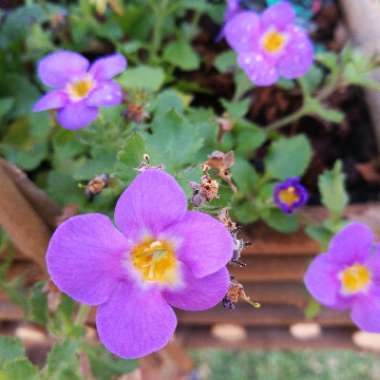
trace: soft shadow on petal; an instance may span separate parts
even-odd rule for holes
[[[356,325],[361,329],[368,332],[380,333],[380,297],[375,297],[367,296],[359,299],[353,306],[351,314],[351,318]]]
[[[304,282],[307,289],[316,300],[325,305],[332,307],[341,307],[339,294],[340,288],[340,283],[338,279],[338,272],[343,269],[338,264],[334,262],[331,254],[320,254],[310,264],[304,277]]]
[[[78,53],[67,51],[59,51],[48,55],[40,60],[38,66],[38,75],[40,79],[46,86],[59,88],[63,86],[70,80],[74,79],[75,77],[82,76],[87,70],[89,66],[89,63],[87,59]]]
[[[184,262],[191,271],[195,277],[203,277],[214,273],[222,268],[231,260],[233,252],[233,241],[230,233],[222,223],[207,214],[195,211],[189,211],[186,215],[179,223],[174,224],[165,230],[164,234],[178,241],[177,255],[180,260]]]
[[[42,97],[34,104],[33,108],[33,112],[37,112],[44,111],[52,109],[57,109],[61,108],[65,106],[68,100],[66,94],[61,91],[51,91]]]
[[[188,269],[183,268],[182,275],[185,286],[178,290],[169,290],[164,292],[164,298],[173,306],[179,309],[193,311],[197,311],[206,310],[213,307],[222,301],[223,298],[227,293],[230,281],[230,276],[228,271],[225,267],[215,273],[205,277],[199,278],[194,277]]]
[[[93,107],[108,106],[113,106],[121,104],[123,96],[122,90],[120,85],[113,81],[104,81],[99,84],[91,93],[86,100],[86,104]]]
[[[80,129],[86,127],[93,122],[97,118],[98,114],[98,109],[94,107],[90,107],[86,105],[84,101],[75,103],[71,103],[67,105],[62,109],[58,111],[57,116],[58,121],[61,126],[66,129],[73,130]]]
[[[265,10],[261,16],[261,25],[264,29],[272,27],[276,27],[279,29],[283,29],[289,24],[293,22],[295,18],[295,12],[292,6],[288,2],[282,1],[278,3],[269,7]]]
[[[227,41],[232,48],[238,52],[245,51],[253,51],[257,43],[258,38],[259,40],[260,28],[259,17],[253,12],[241,12],[235,16],[228,22],[226,24],[224,28],[224,34]]]
[[[92,65],[90,69],[90,73],[98,80],[108,80],[117,75],[121,73],[125,70],[127,66],[127,62],[125,58],[122,54],[117,53],[112,55],[101,58],[95,61]]]
[[[178,221],[185,215],[187,208],[187,200],[184,192],[175,179],[164,171],[159,169],[148,169],[137,176],[119,198],[115,210],[115,221],[117,225],[128,237],[137,238],[142,232],[147,231],[153,234],[157,234],[171,224]]]
[[[79,302],[94,305],[100,304],[106,301],[117,284],[118,279],[125,276],[121,261],[122,257],[128,249],[128,244],[125,238],[113,225],[109,218],[101,214],[86,214],[73,217],[61,224],[54,233],[49,244],[46,257],[48,271],[53,281],[59,289]]]
[[[101,341],[107,349],[116,355],[126,359],[139,358],[159,350],[165,346],[173,335],[176,327],[177,321],[174,311],[157,290],[144,290],[124,282],[120,282],[117,288],[108,301],[100,306],[97,311],[96,320],[97,330]]]

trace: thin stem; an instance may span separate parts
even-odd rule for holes
[[[75,321],[75,325],[77,326],[81,326],[85,324],[87,320],[89,313],[91,309],[90,306],[83,304],[81,304],[78,311]]]
[[[265,127],[266,132],[273,132],[297,120],[306,115],[308,112],[307,108],[303,105],[300,109],[295,112],[291,114],[272,123]]]
[[[151,59],[157,58],[157,54],[159,50],[162,40],[162,35],[164,23],[165,18],[167,15],[168,0],[162,0],[152,8],[155,14],[155,22],[153,30],[152,45],[151,43],[150,53]]]

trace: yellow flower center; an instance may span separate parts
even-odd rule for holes
[[[89,74],[87,76],[83,78],[72,83],[68,84],[67,89],[69,96],[72,101],[77,101],[81,100],[86,97],[87,97],[90,92],[94,87],[95,83]]]
[[[359,264],[355,264],[340,272],[339,276],[341,283],[341,292],[345,295],[351,295],[367,289],[371,281],[371,277],[372,277],[371,273],[368,268],[363,265]]]
[[[133,248],[131,253],[132,263],[134,267],[140,274],[144,281],[153,282],[157,282],[165,284],[173,284],[178,278],[178,264],[173,247],[169,242],[162,240],[147,239]]]
[[[278,53],[284,48],[286,41],[286,35],[276,31],[277,30],[268,30],[270,31],[266,32],[262,40],[263,46],[266,52],[274,54],[274,53]]]
[[[280,191],[279,193],[279,197],[280,201],[290,207],[300,200],[299,194],[297,192],[296,188],[292,186],[289,187]]]

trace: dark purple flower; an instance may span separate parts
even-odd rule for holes
[[[380,259],[379,244],[375,242],[373,233],[367,226],[361,223],[352,223],[347,226],[332,239],[327,253],[320,254],[311,263],[304,278],[305,284],[308,290],[316,300],[329,307],[339,309],[351,309],[351,318],[356,325],[364,331],[380,333]]]
[[[297,177],[293,178],[290,178],[283,182],[277,184],[274,189],[273,194],[273,198],[276,205],[280,208],[286,213],[291,214],[297,209],[303,206],[307,203],[308,199],[308,193],[305,187],[300,183],[300,179]]]
[[[45,85],[53,89],[43,97],[32,107],[34,112],[56,109],[58,121],[63,128],[74,130],[86,127],[98,117],[98,108],[102,106],[114,106],[122,103],[122,90],[119,84],[110,79],[125,70],[127,65],[125,58],[120,54],[115,54],[98,59],[91,66],[88,60],[78,53],[67,51],[60,51],[48,55],[41,60],[38,65],[38,76]]]
[[[252,82],[258,86],[266,86],[274,84],[281,77],[292,79],[303,76],[308,70],[312,64],[314,55],[312,43],[304,30],[295,24],[295,12],[289,3],[282,1],[266,9],[261,15],[250,11],[240,11],[226,23],[224,30],[225,37],[230,45],[238,54],[238,62]]]
[[[176,327],[177,319],[172,307],[187,310],[203,310],[214,306],[224,298],[229,286],[229,275],[226,265],[231,259],[233,251],[232,236],[222,223],[207,214],[195,211],[188,211],[185,193],[172,177],[160,169],[146,169],[131,183],[118,200],[115,211],[115,227],[107,216],[100,214],[89,214],[72,217],[58,227],[49,244],[47,255],[48,272],[58,288],[79,302],[91,305],[99,305],[96,318],[97,329],[101,341],[113,353],[124,358],[137,358],[158,350],[167,344]]]

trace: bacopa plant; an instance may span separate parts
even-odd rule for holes
[[[230,0],[226,1],[112,0],[82,0],[78,2],[27,1],[24,5],[10,5],[0,16],[0,155],[20,168],[62,208],[62,215],[47,223],[54,228],[46,254],[45,280],[28,287],[23,275],[10,281],[6,276],[13,262],[11,253],[0,264],[0,286],[24,312],[26,320],[43,326],[53,348],[38,369],[27,358],[18,340],[0,337],[0,379],[24,380],[26,372],[34,379],[119,379],[138,365],[134,360],[163,349],[174,336],[177,325],[176,309],[198,312],[222,304],[234,324],[234,312],[242,301],[252,306],[252,321],[258,304],[238,280],[230,276],[230,264],[245,269],[244,250],[251,243],[242,239],[244,224],[263,223],[273,231],[290,234],[302,229],[320,244],[322,253],[311,261],[303,279],[316,312],[304,311],[309,319],[318,315],[319,305],[340,310],[350,310],[353,322],[362,330],[380,333],[380,260],[377,241],[368,225],[346,219],[345,210],[354,191],[364,185],[356,177],[374,178],[373,167],[346,160],[347,150],[337,147],[353,122],[357,126],[361,93],[352,101],[351,94],[356,86],[380,90],[370,73],[379,66],[378,56],[368,57],[348,44],[331,51],[324,37],[333,33],[314,33],[322,28],[318,21],[334,4],[330,1]],[[315,205],[323,206],[323,220],[310,218],[306,208]],[[1,235],[0,253],[13,251],[8,237]],[[32,201],[48,198],[33,187]]]

